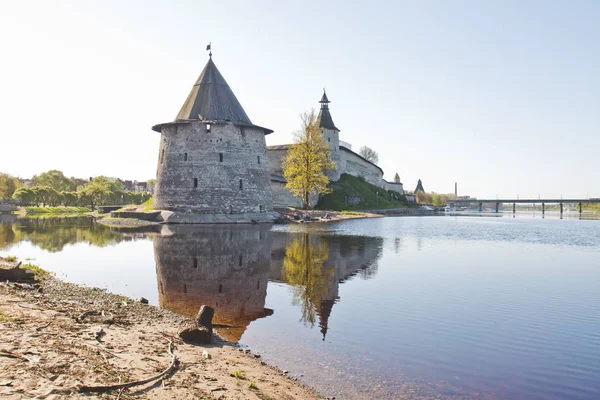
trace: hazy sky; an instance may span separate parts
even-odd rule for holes
[[[69,176],[84,177],[102,175],[141,180],[155,177],[159,136],[150,126],[173,120],[208,58],[204,46],[212,41],[215,62],[254,123],[276,131],[267,137],[267,145],[289,143],[299,124],[299,114],[317,105],[325,85],[332,115],[342,140],[351,143],[356,152],[364,144],[378,151],[387,180],[398,170],[406,189],[413,190],[419,177],[427,191],[452,192],[457,180],[460,193],[481,197],[600,196],[600,1],[392,1],[388,2],[310,1],[52,1],[0,0],[0,117],[3,125],[0,140],[0,170],[23,178],[51,169],[61,169]]]

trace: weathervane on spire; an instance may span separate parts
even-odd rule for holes
[[[212,58],[211,43],[210,41],[208,46],[207,44],[206,51],[209,51],[209,57]]]

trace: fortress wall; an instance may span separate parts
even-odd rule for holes
[[[400,182],[400,184],[396,183],[383,181],[384,185],[384,188],[389,191],[389,190],[397,192],[401,194],[402,195],[404,195],[404,191],[403,186]]]
[[[169,124],[162,127],[154,207],[158,209],[205,214],[253,213],[272,210],[272,200],[269,167],[264,131],[259,128],[235,125],[231,123],[212,123],[210,132],[206,128],[207,122]],[[193,180],[197,178],[197,188]]]
[[[268,149],[268,153],[269,169],[270,174],[276,175],[283,176],[283,171],[282,164],[283,160],[287,153],[288,149],[284,148],[285,149]]]
[[[271,181],[271,185],[273,193],[273,207],[295,207],[299,208],[303,207],[302,200],[298,197],[293,195],[290,190],[286,187],[286,183],[277,181]],[[316,205],[318,201],[319,197],[317,194],[310,194],[310,201],[312,206]]]
[[[358,155],[344,148],[341,148],[340,155],[340,165],[338,169],[342,173],[346,173],[358,177],[363,177],[368,182],[379,187],[383,187],[383,175],[380,169],[375,166]]]
[[[302,207],[302,203],[299,197],[294,196],[286,187],[286,183],[277,181],[271,181],[271,185],[273,193],[273,207]]]

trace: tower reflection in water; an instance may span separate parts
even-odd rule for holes
[[[274,312],[264,307],[270,266],[272,235],[269,226],[231,225],[209,226],[171,225],[164,227],[161,235],[154,238],[154,244],[160,306],[188,317],[194,317],[201,305],[209,305],[215,309],[214,323],[228,325],[232,327],[219,330],[220,334],[228,340],[238,342],[246,328],[253,320],[270,315]]]
[[[367,280],[377,272],[377,260],[381,257],[383,238],[317,235],[307,233],[297,234],[270,231],[270,226],[236,225],[207,226],[171,225],[164,227],[160,236],[155,237],[154,242],[160,306],[188,317],[194,317],[201,305],[205,304],[215,308],[214,323],[231,326],[218,331],[228,340],[238,342],[251,321],[274,314],[272,309],[265,308],[268,280],[289,284],[293,303],[301,309],[300,321],[310,327],[319,326],[324,340],[329,328],[328,321],[334,305],[339,299],[339,285],[356,274]]]

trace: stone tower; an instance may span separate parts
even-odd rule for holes
[[[394,177],[394,183],[399,184],[401,184],[401,182],[399,174],[398,175],[397,171]]]
[[[321,105],[317,121],[319,127],[326,141],[329,143],[331,151],[331,159],[335,162],[336,166],[335,170],[328,172],[328,176],[330,180],[337,181],[340,177],[340,168],[339,129],[334,124],[329,109],[329,105],[330,101],[328,99],[325,90],[319,102]]]
[[[156,209],[176,211],[176,222],[196,222],[194,215],[203,214],[212,214],[223,219],[228,214],[243,214],[246,219],[268,220],[267,215],[272,214],[272,195],[265,137],[273,131],[253,124],[211,58],[210,58],[193,87],[174,122],[165,123],[154,126],[153,130],[161,133],[154,205]]]

